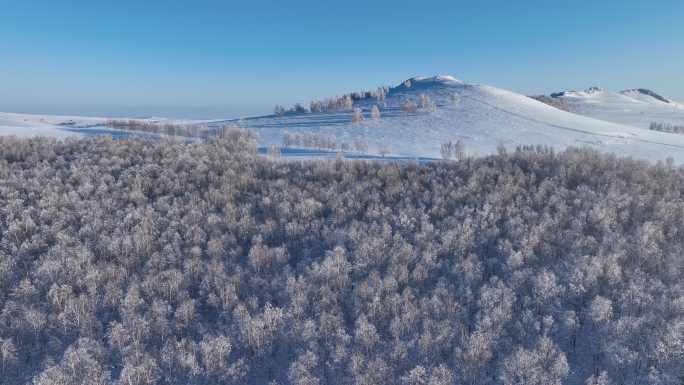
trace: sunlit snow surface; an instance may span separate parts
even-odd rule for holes
[[[74,137],[81,136],[77,133],[71,132],[65,129],[68,124],[83,126],[95,125],[104,123],[104,119],[79,117],[61,116],[35,115],[8,113],[0,113],[0,135],[5,136],[29,137],[44,136],[59,138]]]
[[[684,105],[670,100],[645,89],[632,89],[619,92],[614,92],[594,87],[586,91],[568,91],[556,94],[556,98],[560,100],[573,112],[598,119],[647,129],[652,122],[665,123],[684,126]]]
[[[106,127],[105,125],[109,119],[97,117],[65,116],[7,113],[0,112],[0,136],[14,136],[22,138],[38,137],[40,136],[58,138],[56,139],[87,137],[101,135],[107,135],[115,138],[134,137],[155,138],[161,135],[148,133],[127,131]],[[204,124],[208,121],[183,120],[159,118],[135,118],[136,121],[164,124]]]

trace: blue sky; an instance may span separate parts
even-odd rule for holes
[[[125,116],[222,117],[269,113],[275,103],[286,104],[384,85],[393,85],[413,75],[449,74],[470,82],[488,84],[527,94],[586,88],[595,85],[616,90],[643,86],[679,100],[684,100],[684,3],[680,0],[646,1],[625,0],[483,1],[282,1],[230,1],[120,0],[116,1],[0,0],[0,111]]]

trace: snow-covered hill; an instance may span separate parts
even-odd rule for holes
[[[571,105],[574,111],[603,120],[563,111],[522,95],[490,86],[469,84],[448,76],[414,77],[387,91],[384,100],[371,97],[354,101],[353,108],[361,108],[364,120],[352,123],[354,113],[350,107],[332,112],[298,113],[209,122],[160,120],[164,122],[179,124],[199,124],[217,127],[227,124],[239,125],[253,130],[259,137],[262,145],[282,144],[284,136],[299,134],[303,136],[313,134],[337,144],[338,148],[344,143],[350,145],[362,143],[368,146],[367,153],[412,157],[427,157],[440,158],[440,144],[450,141],[462,140],[467,154],[480,155],[495,153],[499,145],[511,149],[519,145],[542,145],[561,150],[569,146],[587,146],[609,153],[656,161],[672,157],[677,163],[684,164],[684,135],[647,130],[648,124],[653,121],[684,125],[684,106],[643,90],[634,90],[612,93],[596,88],[583,92],[568,92],[553,95]],[[100,131],[88,131],[107,121],[103,118],[61,117],[0,113],[0,135],[67,137],[85,135]],[[419,108],[411,113],[402,108],[408,100],[418,104],[425,94],[437,108]],[[382,116],[378,119],[371,118],[371,110],[376,104]],[[144,120],[160,122],[159,118]]]
[[[585,91],[568,91],[552,94],[551,97],[561,102],[566,108],[575,113],[599,119],[641,128],[648,128],[652,122],[684,125],[684,105],[676,102],[647,89],[640,88],[614,92],[597,87],[592,87]]]
[[[547,145],[560,150],[569,146],[588,146],[611,153],[656,161],[671,157],[684,164],[684,135],[668,134],[631,126],[604,121],[562,111],[522,95],[489,86],[468,84],[449,76],[414,78],[390,89],[385,100],[365,99],[354,103],[354,107],[363,109],[363,122],[352,123],[353,111],[293,114],[282,116],[267,116],[241,120],[240,124],[256,131],[264,143],[280,144],[285,133],[317,133],[340,144],[362,140],[367,143],[371,152],[378,153],[385,150],[397,155],[440,157],[440,144],[452,140],[462,140],[467,153],[478,155],[493,153],[500,144],[510,149],[518,145]],[[424,93],[438,106],[435,112],[425,109],[410,114],[402,110],[401,105],[409,99],[417,103]],[[370,113],[373,104],[380,106],[381,119],[371,119]]]

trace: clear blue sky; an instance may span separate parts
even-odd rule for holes
[[[684,0],[474,1],[384,1],[274,1],[74,0],[0,0],[0,111],[105,115],[157,115],[213,118],[269,112],[275,103],[286,104],[384,85],[393,85],[413,75],[450,74],[466,81],[493,85],[527,94],[601,86],[615,90],[644,86],[676,99],[684,100]]]

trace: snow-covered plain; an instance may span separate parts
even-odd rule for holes
[[[362,109],[365,120],[352,124],[352,111],[275,115],[234,120],[210,121],[161,121],[179,124],[200,124],[211,127],[217,127],[227,124],[243,126],[257,133],[261,145],[281,144],[285,133],[315,133],[333,140],[339,145],[343,143],[366,142],[371,154],[387,153],[400,157],[440,158],[440,144],[461,139],[469,155],[483,155],[495,153],[500,145],[512,149],[520,145],[542,145],[561,150],[570,146],[587,146],[608,153],[653,161],[672,158],[679,164],[684,164],[684,135],[666,133],[648,130],[648,124],[653,121],[684,125],[684,106],[670,101],[665,102],[637,90],[614,93],[596,89],[585,92],[567,92],[560,96],[576,113],[566,112],[519,94],[489,86],[469,84],[448,76],[414,78],[390,89],[385,100],[381,101],[371,98],[355,102],[353,107]],[[0,135],[69,137],[88,135],[89,131],[103,125],[107,119],[95,118],[44,116],[0,113]],[[414,113],[406,113],[400,106],[408,99],[418,102],[423,93],[438,105],[436,111],[421,109]],[[381,119],[371,119],[370,109],[376,104],[380,107]]]
[[[358,123],[352,123],[352,112],[314,113],[259,117],[241,120],[239,124],[254,130],[265,144],[280,144],[284,133],[317,133],[335,140],[338,144],[362,139],[368,144],[371,152],[376,153],[386,149],[393,154],[407,156],[440,157],[440,144],[450,140],[464,141],[466,152],[472,155],[482,155],[494,153],[500,145],[510,149],[520,145],[542,145],[561,150],[569,146],[587,146],[609,153],[654,161],[672,158],[678,163],[684,163],[684,136],[653,131],[633,125],[613,123],[563,111],[519,94],[489,86],[468,84],[448,76],[410,78],[410,87],[404,83],[389,90],[386,100],[367,99],[355,103],[354,107],[362,108],[365,119]],[[409,98],[418,103],[421,94],[428,95],[438,106],[435,112],[421,111],[406,113],[401,108],[402,103]],[[382,115],[380,119],[370,119],[370,110],[373,104],[378,104]]]
[[[684,105],[671,100],[646,89],[631,89],[618,92],[614,92],[597,87],[592,87],[585,91],[568,91],[552,94],[552,97],[559,100],[572,112],[607,121],[643,128],[647,128],[653,122],[684,126]]]
[[[90,127],[104,124],[107,119],[97,118],[66,116],[37,115],[8,113],[0,113],[0,136],[7,136],[28,137],[43,136],[59,138],[75,137],[82,135],[68,129],[72,127]]]
[[[65,116],[10,113],[0,112],[0,136],[14,136],[22,138],[37,137],[41,136],[62,139],[70,137],[75,138],[102,135],[110,135],[115,137],[138,136],[158,136],[160,135],[141,132],[126,131],[108,127],[105,124],[111,119],[99,117]],[[162,125],[166,124],[179,125],[205,125],[211,121],[172,119],[157,117],[147,118],[116,118],[112,120],[133,120],[137,122],[150,123]]]

